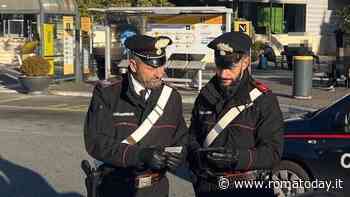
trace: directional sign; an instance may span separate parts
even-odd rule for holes
[[[238,20],[240,21],[235,21],[234,24],[234,31],[239,32],[241,32],[247,34],[249,36],[251,36],[251,21],[246,21]]]
[[[239,24],[239,32],[247,32],[247,24]]]

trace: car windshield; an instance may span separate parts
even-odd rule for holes
[[[349,94],[333,102],[327,106],[314,111],[308,112],[302,115],[301,117],[304,118],[312,118],[322,111],[332,107],[336,105],[340,102],[344,100],[345,99],[350,99],[350,95]]]

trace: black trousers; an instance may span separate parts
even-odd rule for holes
[[[97,197],[168,197],[169,191],[169,183],[168,178],[164,176],[160,181],[156,183],[151,186],[139,189],[135,188],[135,182],[133,182],[129,180],[123,180],[117,177],[112,177],[108,176],[103,178],[103,180],[98,190],[99,190],[99,196]]]

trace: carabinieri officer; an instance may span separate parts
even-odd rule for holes
[[[234,181],[252,181],[265,178],[266,171],[271,171],[273,167],[279,163],[282,154],[283,142],[283,117],[276,97],[267,86],[253,79],[248,70],[250,63],[250,50],[252,41],[246,34],[238,32],[229,32],[221,35],[208,44],[209,48],[213,49],[215,53],[216,74],[201,91],[197,98],[193,109],[190,129],[190,133],[193,139],[189,147],[189,159],[194,176],[194,187],[197,197],[249,196],[270,197],[274,196],[273,188],[260,189],[250,188],[234,188]],[[224,178],[231,181],[231,185],[220,185],[220,181]]]
[[[149,197],[167,197],[169,192],[169,184],[165,174],[168,170],[174,171],[183,161],[186,146],[188,139],[188,131],[183,116],[182,102],[180,94],[161,80],[165,73],[164,66],[166,62],[165,48],[173,42],[167,37],[152,37],[144,35],[134,35],[126,40],[125,45],[129,52],[129,72],[114,80],[97,84],[94,90],[89,109],[86,116],[84,135],[86,150],[92,157],[103,162],[113,171],[104,176],[101,184],[98,189],[100,197],[113,197],[117,196],[126,197],[136,196]]]

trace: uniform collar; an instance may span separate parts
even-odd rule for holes
[[[210,104],[214,105],[220,101],[221,99],[222,101],[222,97],[219,92],[215,84],[216,76],[214,76],[208,83],[204,88],[202,92],[203,95]]]
[[[231,96],[229,97],[223,97],[217,84],[217,79],[215,75],[207,84],[202,93],[205,99],[212,105],[231,105],[229,106],[236,105],[242,105],[247,103],[251,101],[250,99],[249,92],[251,91],[252,87],[250,87],[250,83],[249,81],[251,80],[248,73],[246,72],[245,72],[237,88],[233,91]]]

